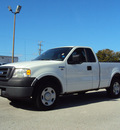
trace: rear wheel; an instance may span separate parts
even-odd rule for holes
[[[45,83],[43,84],[37,87],[40,87],[38,88],[38,92],[36,94],[35,103],[38,109],[41,110],[48,110],[52,109],[55,105],[58,97],[58,93],[59,94],[56,88],[56,85],[53,83]]]
[[[110,97],[115,98],[119,97],[120,95],[120,81],[119,80],[115,78],[116,79],[113,79],[109,88],[107,88],[107,92]]]

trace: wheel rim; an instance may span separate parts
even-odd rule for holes
[[[120,84],[117,82],[115,82],[113,86],[113,91],[115,95],[118,95],[120,91]]]
[[[42,92],[41,97],[41,99],[42,103],[46,106],[50,106],[55,102],[56,98],[56,93],[54,89],[50,87],[45,88]]]

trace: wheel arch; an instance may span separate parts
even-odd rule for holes
[[[34,91],[33,89],[33,94],[36,90],[37,92],[37,90],[41,84],[48,82],[51,83],[53,82],[54,83],[58,86],[56,88],[60,94],[61,93],[63,92],[63,88],[61,83],[59,79],[54,76],[48,75],[49,76],[45,76],[39,79],[36,79],[33,85]]]
[[[111,80],[110,85],[108,88],[106,88],[108,96],[112,98],[118,98],[120,95],[120,73],[117,73],[114,75],[113,76]]]
[[[120,73],[117,73],[113,75],[111,79],[110,84],[111,84],[114,79],[119,79],[120,81]]]

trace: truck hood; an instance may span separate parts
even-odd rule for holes
[[[46,61],[42,60],[44,61],[39,60],[38,61],[34,61],[24,62],[20,62],[12,63],[4,65],[2,66],[14,66],[16,68],[30,68],[40,66],[53,65],[57,64],[55,65],[62,63],[62,61],[51,61],[53,60],[49,61]]]

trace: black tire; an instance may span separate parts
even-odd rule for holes
[[[15,99],[11,98],[9,98],[7,99],[13,103],[16,103],[20,101],[20,100]]]
[[[108,96],[112,98],[118,98],[120,95],[120,81],[116,78],[114,78],[111,83],[110,87],[108,88],[107,89]]]
[[[58,97],[59,92],[57,91],[56,84],[52,83],[44,83],[39,86],[38,87],[35,98],[35,104],[38,110],[43,110],[44,111],[53,109],[55,107]]]

